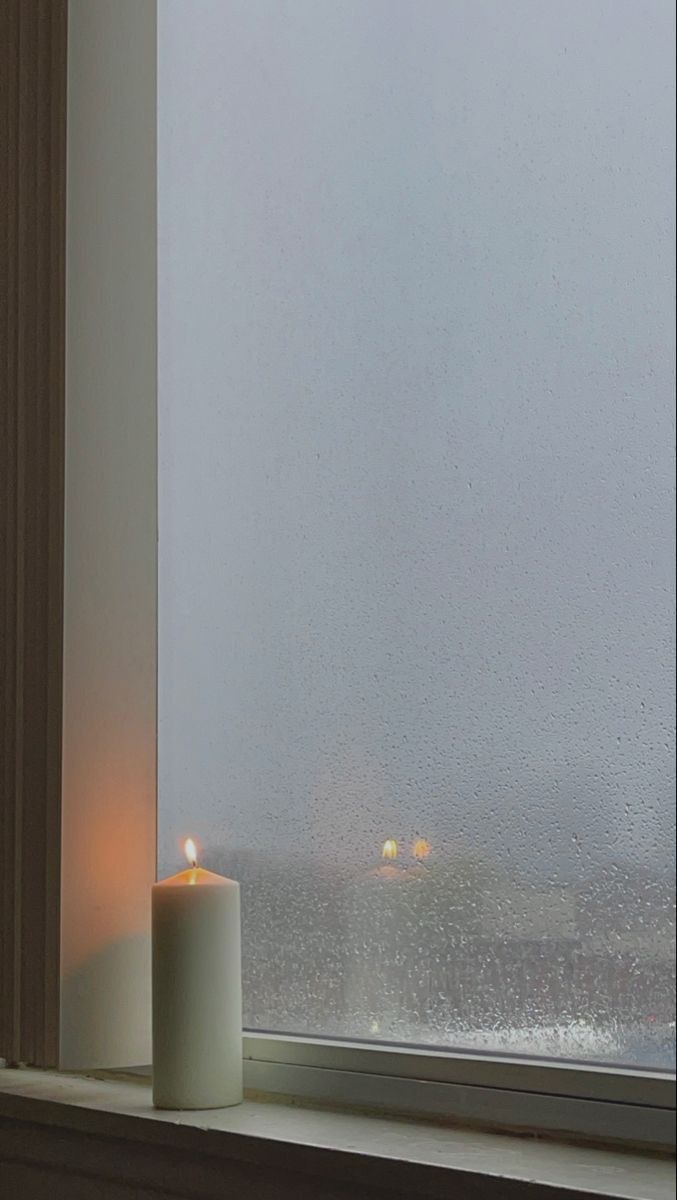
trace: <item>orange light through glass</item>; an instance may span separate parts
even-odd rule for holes
[[[414,843],[413,852],[414,857],[420,860],[428,857],[431,851],[431,847],[427,839],[421,838]]]
[[[393,839],[388,839],[383,843],[382,854],[383,859],[392,860],[397,857],[398,851],[397,842]]]

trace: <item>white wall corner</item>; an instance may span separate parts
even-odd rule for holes
[[[64,662],[61,987],[61,1067],[130,1066],[150,1060],[150,886],[155,876],[156,780],[157,474],[156,259],[156,0],[69,0],[68,93],[65,577]]]

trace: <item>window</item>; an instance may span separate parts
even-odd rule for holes
[[[243,882],[245,1021],[255,1031],[667,1070],[674,1069],[673,566],[670,518],[673,288],[667,138],[671,117],[669,3],[489,3],[375,0],[205,3],[199,13],[170,1],[159,7],[159,403],[160,449],[159,782],[160,870],[175,869],[178,838],[193,832],[203,840],[206,864]]]

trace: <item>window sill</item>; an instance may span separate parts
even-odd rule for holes
[[[116,1077],[103,1080],[29,1070],[0,1070],[0,1181],[29,1182],[32,1167],[46,1179],[44,1194],[57,1198],[52,1171],[63,1181],[67,1175],[107,1181],[114,1196],[133,1186],[135,1196],[160,1195],[206,1200],[222,1196],[227,1184],[241,1200],[320,1198],[363,1200],[385,1196],[530,1198],[617,1197],[626,1200],[667,1200],[675,1194],[673,1164],[664,1158],[607,1149],[574,1146],[404,1120],[300,1108],[289,1103],[266,1103],[249,1100],[237,1108],[195,1113],[160,1112],[152,1107],[148,1081]],[[63,1195],[76,1194],[68,1181]],[[76,1195],[100,1194],[84,1190]]]

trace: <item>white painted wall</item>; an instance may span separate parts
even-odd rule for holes
[[[156,492],[156,193],[155,0],[72,0],[69,7],[68,104],[65,596],[63,757],[61,1066],[116,1066],[149,1061],[149,900],[155,865]]]

